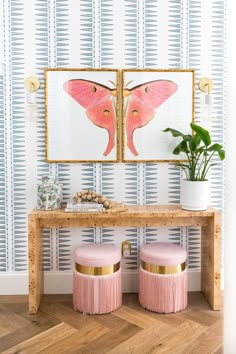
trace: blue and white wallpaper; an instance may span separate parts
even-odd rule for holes
[[[219,142],[223,143],[225,101],[224,96],[225,45],[224,31],[225,21],[225,0],[166,0],[36,0],[32,1],[16,0],[3,0],[2,47],[2,70],[0,77],[0,273],[27,272],[27,213],[36,206],[36,185],[41,176],[49,173],[56,174],[63,185],[63,193],[64,201],[68,201],[77,191],[84,189],[92,189],[105,195],[109,198],[129,204],[174,204],[180,202],[180,173],[172,163],[103,163],[49,164],[45,162],[45,128],[44,83],[43,71],[45,67],[94,68],[154,68],[158,69],[189,68],[196,70],[195,100],[195,121],[211,130],[213,138]],[[73,263],[72,256],[74,248],[82,242],[103,242],[119,244],[124,240],[132,241],[132,255],[124,260],[123,273],[137,271],[139,260],[139,248],[142,243],[164,240],[183,245],[189,252],[189,272],[197,272],[200,268],[200,230],[196,228],[142,228],[131,227],[127,228],[96,228],[53,230],[44,230],[44,269],[49,272],[72,272]],[[36,94],[38,118],[30,121],[25,119],[24,113],[26,98],[24,79],[34,74],[40,79],[41,87]],[[210,189],[211,205],[221,210],[223,206],[223,164],[214,167],[210,177],[211,185]],[[203,112],[203,97],[198,88],[199,79],[205,76],[211,77],[214,83],[211,119]]]

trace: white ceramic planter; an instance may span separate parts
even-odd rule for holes
[[[208,207],[208,181],[192,181],[184,180],[184,178],[181,182],[181,203],[182,209],[189,210],[197,211],[206,210]]]

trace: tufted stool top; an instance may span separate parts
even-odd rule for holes
[[[168,243],[154,242],[156,243],[146,244],[141,246],[140,255],[141,260],[148,263],[152,264],[156,264],[162,266],[166,266],[180,264],[185,262],[187,257],[187,253],[183,247],[173,244]]]
[[[90,244],[83,244],[81,245],[77,248],[76,249],[74,253],[75,261],[76,262],[82,265],[87,266],[98,267],[111,265],[115,264],[119,262],[121,258],[121,252],[120,247],[108,244],[92,243]]]

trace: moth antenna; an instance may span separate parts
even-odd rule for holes
[[[116,83],[115,85],[114,81],[110,80],[107,80],[115,86],[113,87],[116,87]]]
[[[132,80],[130,80],[126,85],[126,87],[134,81]]]

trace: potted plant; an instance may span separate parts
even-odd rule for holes
[[[217,164],[213,158],[215,154],[218,154],[220,160],[224,160],[225,156],[225,152],[221,144],[215,143],[211,144],[211,137],[209,131],[198,125],[193,123],[190,124],[193,134],[193,135],[183,133],[177,130],[170,128],[166,128],[163,132],[170,132],[173,137],[180,139],[177,145],[172,152],[175,155],[184,154],[186,157],[186,162],[180,162],[175,165],[179,166],[183,171],[184,177],[181,182],[181,204],[183,209],[190,210],[206,210],[208,207],[208,186],[207,173],[211,167]]]

